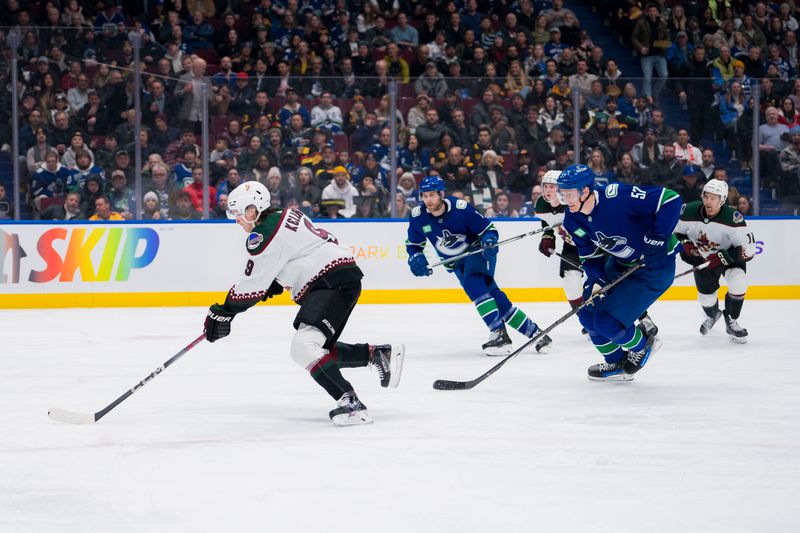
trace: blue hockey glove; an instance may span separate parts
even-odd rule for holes
[[[498,253],[497,243],[498,241],[496,236],[492,233],[488,233],[482,236],[481,241],[482,254],[485,259],[490,260],[496,257]]]
[[[652,233],[647,233],[644,238],[643,245],[644,264],[651,268],[659,268],[667,261],[667,245],[671,236]]]
[[[426,257],[422,252],[419,252],[409,257],[408,262],[410,268],[413,274],[418,277],[430,276],[432,273]]]

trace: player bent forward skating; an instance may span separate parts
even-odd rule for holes
[[[709,262],[705,268],[695,271],[694,275],[699,301],[706,316],[700,327],[700,334],[707,335],[719,319],[724,316],[728,335],[731,342],[746,344],[748,333],[738,322],[747,289],[746,263],[755,256],[755,237],[748,230],[743,215],[726,203],[729,186],[724,181],[713,179],[704,186],[702,201],[691,202],[684,207],[675,231],[683,246],[681,256],[689,265],[697,266]],[[725,309],[720,312],[717,295],[720,277],[724,277],[729,289],[725,297]]]
[[[672,233],[677,223],[682,202],[675,191],[659,187],[640,187],[616,183],[595,187],[593,172],[585,165],[573,165],[562,172],[558,179],[559,190],[568,208],[563,224],[575,242],[588,280],[584,286],[584,298],[588,298],[596,285],[603,286],[638,263],[644,263],[641,267],[623,280],[604,297],[593,301],[579,312],[579,319],[606,362],[590,366],[587,377],[593,380],[630,380],[646,363],[657,347],[655,335],[644,333],[642,328],[635,326],[635,320],[670,287],[674,278],[677,239]],[[610,255],[607,262],[604,254]]]
[[[556,252],[556,232],[562,237],[563,243],[559,268],[559,274],[562,279],[564,291],[570,305],[573,309],[583,304],[583,287],[584,281],[583,272],[580,268],[580,259],[572,238],[563,226],[543,232],[539,245],[539,252],[549,258]],[[542,222],[543,227],[553,226],[563,223],[565,208],[558,193],[557,180],[562,171],[550,170],[545,173],[542,179],[542,195],[537,200],[534,206],[534,213]],[[639,324],[648,335],[655,335],[659,332],[657,327],[646,311],[643,315],[639,317]],[[587,330],[583,327],[581,333],[588,336]]]
[[[445,197],[445,183],[439,176],[428,176],[422,180],[419,188],[422,205],[415,207],[409,217],[408,237],[406,244],[410,269],[415,276],[428,276],[432,273],[423,251],[427,241],[431,242],[442,261],[463,253],[472,247],[482,247],[482,253],[469,256],[444,266],[456,276],[490,331],[490,339],[481,346],[487,355],[504,355],[510,353],[511,342],[505,326],[510,326],[531,339],[540,332],[539,328],[523,311],[513,305],[494,280],[497,252],[498,232],[490,222],[466,201],[452,197]],[[545,335],[535,345],[536,351],[541,351],[552,341]]]
[[[234,316],[259,302],[283,292],[283,286],[290,287],[293,300],[301,306],[293,324],[296,331],[290,349],[293,360],[309,371],[312,377],[339,405],[329,413],[331,420],[338,426],[372,422],[366,407],[358,398],[352,386],[341,374],[340,368],[372,366],[377,369],[382,387],[397,387],[401,376],[404,353],[404,346],[357,344],[337,342],[360,295],[362,273],[348,249],[340,245],[334,236],[314,224],[297,209],[281,209],[270,207],[270,195],[266,187],[258,182],[246,182],[233,189],[228,198],[228,217],[236,220],[248,234],[246,240],[247,258],[242,277],[230,290],[224,303],[211,305],[205,321],[205,334],[210,343],[228,335]]]

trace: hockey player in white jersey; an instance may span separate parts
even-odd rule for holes
[[[292,341],[290,350],[293,360],[309,371],[312,377],[339,405],[329,413],[331,419],[337,426],[372,422],[366,407],[359,399],[352,386],[341,374],[340,368],[372,366],[377,369],[382,387],[395,387],[399,384],[405,349],[401,346],[341,343],[337,342],[360,295],[362,273],[348,248],[340,245],[335,237],[323,229],[317,227],[299,210],[270,208],[270,193],[260,182],[245,182],[233,190],[228,199],[228,217],[235,220],[248,234],[245,243],[247,254],[242,276],[230,290],[224,303],[211,305],[205,321],[205,334],[208,341],[213,342],[228,335],[235,315],[268,298],[282,293],[285,287],[289,289],[293,300],[301,306],[293,324],[297,331]]]
[[[727,332],[732,342],[746,344],[748,333],[738,322],[747,289],[746,263],[755,256],[755,237],[748,229],[742,214],[726,203],[729,186],[724,181],[713,179],[704,185],[702,201],[691,202],[685,205],[674,232],[684,245],[680,256],[689,264],[697,266],[707,262],[707,266],[694,273],[700,303],[706,316],[700,327],[700,334],[707,335],[721,316],[725,319]],[[717,293],[721,276],[725,279],[728,289],[725,299],[725,309],[720,312]]]

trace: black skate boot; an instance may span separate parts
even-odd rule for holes
[[[712,315],[707,315],[700,327],[700,333],[705,336],[709,333],[716,323],[722,316],[722,312],[716,307],[715,307]]]
[[[370,347],[370,357],[369,364],[375,367],[378,372],[381,386],[385,388],[387,387],[396,388],[399,384],[402,372],[405,350],[405,345],[377,345]]]
[[[366,424],[374,422],[367,412],[367,407],[359,400],[354,391],[350,391],[342,395],[343,396],[337,401],[338,407],[329,412],[330,418],[334,424],[342,426]]]
[[[628,352],[628,357],[624,364],[625,373],[631,376],[640,370],[647,362],[652,354],[654,354],[661,346],[660,340],[654,335],[646,335],[647,339],[646,344],[640,351],[634,352],[632,351]],[[644,328],[640,325],[640,329],[644,334]]]
[[[547,335],[543,335],[535,344],[535,348],[538,353],[546,353],[550,351],[549,347],[552,343],[552,339]],[[539,333],[540,330],[538,328],[534,336]]]
[[[726,331],[728,334],[731,342],[741,344],[747,343],[748,331],[739,325],[736,319],[731,318],[726,309],[723,313],[726,325]]]
[[[628,381],[633,379],[632,375],[626,373],[624,368],[625,364],[625,361],[621,361],[616,363],[601,363],[590,366],[588,370],[588,379],[595,381]]]
[[[509,354],[512,345],[511,341],[504,326],[491,332],[489,341],[483,344],[482,348],[485,354],[489,356],[500,356]]]
[[[656,336],[658,333],[658,327],[657,327],[648,313],[644,313],[639,319],[640,329],[648,336]]]

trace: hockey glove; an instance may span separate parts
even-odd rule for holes
[[[667,256],[667,243],[669,242],[670,236],[651,233],[645,234],[643,247],[644,263],[647,267],[654,268],[659,268],[666,262]]]
[[[497,236],[493,233],[486,233],[481,238],[481,242],[482,254],[485,259],[490,260],[496,257],[498,253],[497,241]]]
[[[413,274],[418,277],[430,276],[432,272],[428,265],[429,265],[428,260],[422,252],[419,252],[409,257],[408,262],[410,268]]]
[[[547,257],[551,257],[551,256],[555,250],[556,244],[555,235],[553,231],[545,231],[542,236],[539,246],[539,252]]]
[[[230,334],[231,327],[231,323],[236,313],[231,313],[227,311],[221,306],[217,304],[213,304],[209,309],[205,321],[204,328],[205,338],[212,343]]]
[[[708,263],[707,269],[711,270],[721,266],[726,267],[734,266],[736,262],[727,251],[721,250],[717,252],[708,256],[706,260]]]
[[[270,298],[282,294],[284,291],[284,289],[277,281],[273,280],[265,295],[263,296],[262,301],[265,301]]]

